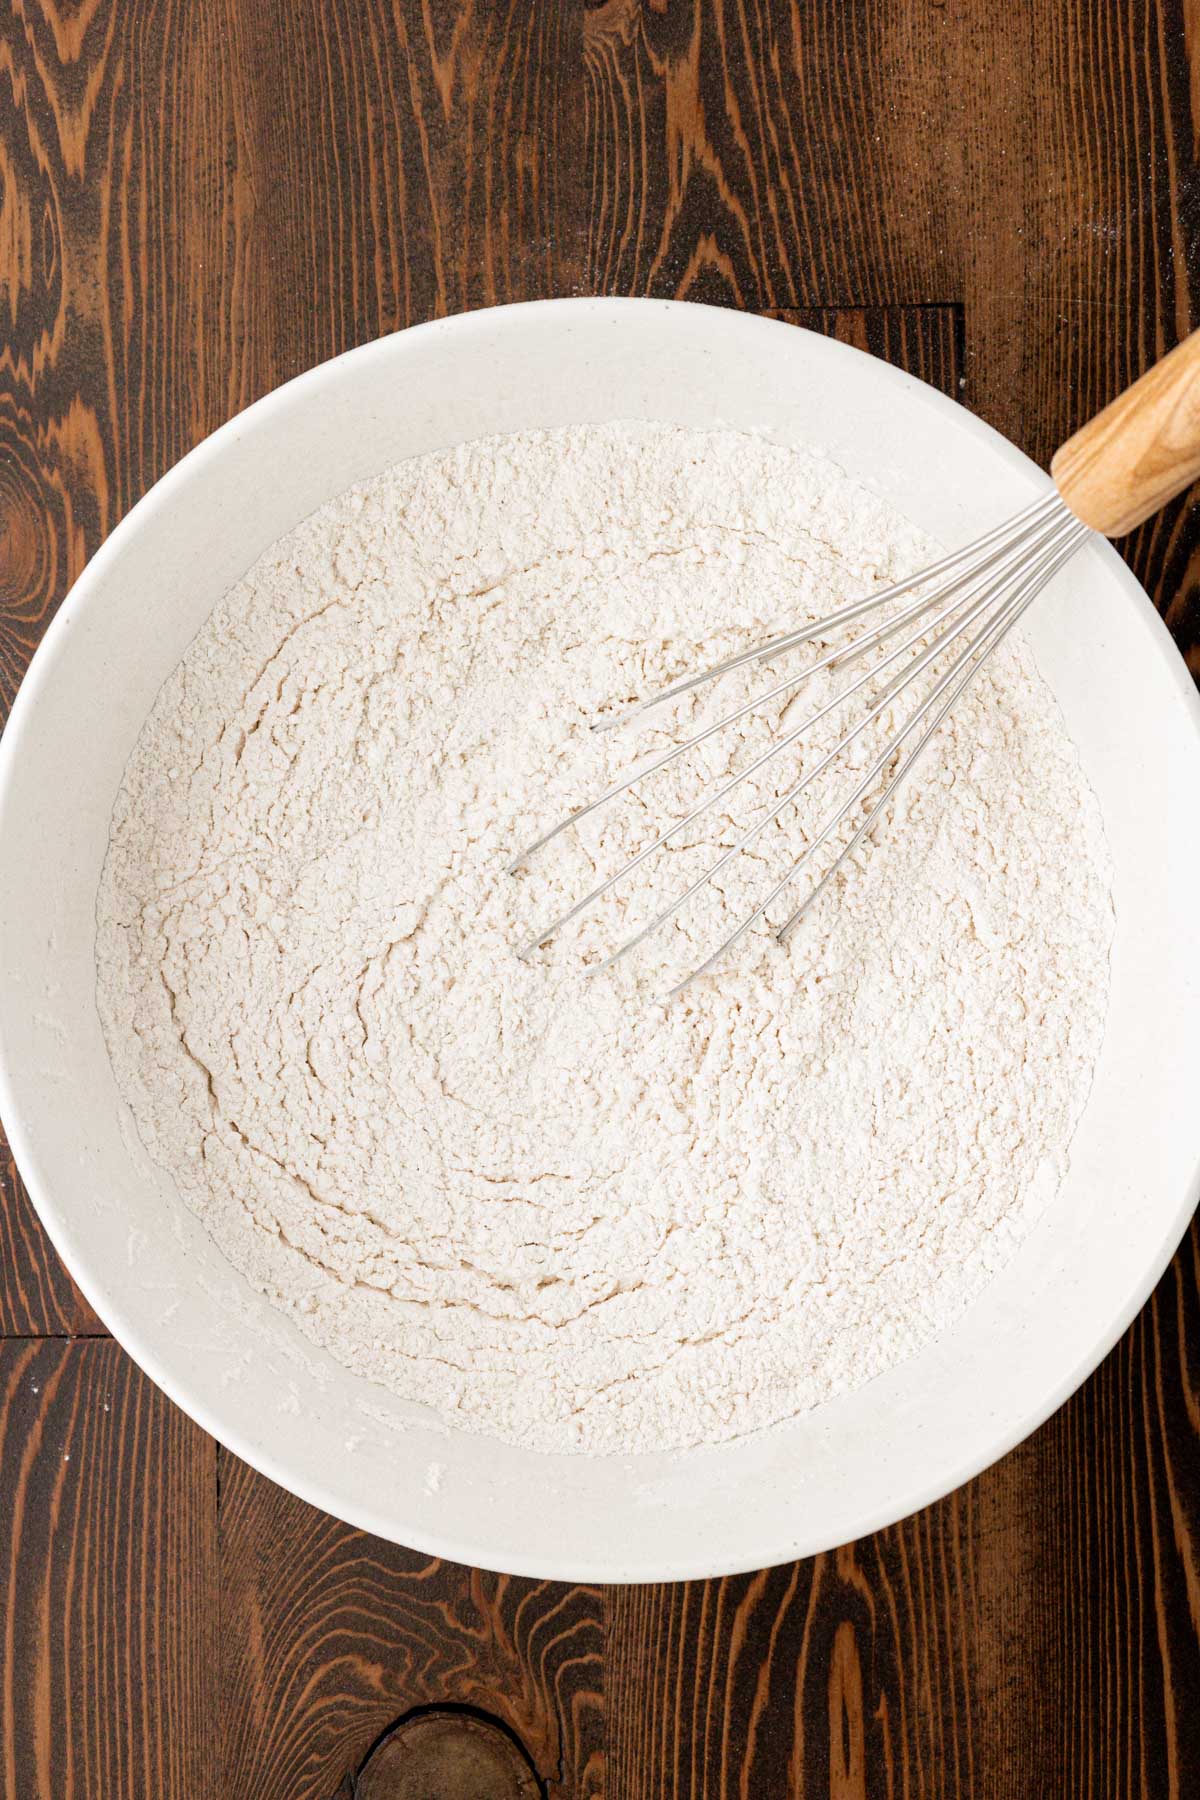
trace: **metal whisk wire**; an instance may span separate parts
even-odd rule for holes
[[[609,968],[659,928],[742,852],[832,765],[903,691],[929,670],[932,687],[889,736],[851,795],[824,817],[815,835],[763,900],[669,996],[712,968],[764,915],[864,801],[868,809],[814,886],[773,935],[785,942],[858,845],[869,835],[961,696],[1043,588],[1092,533],[1124,535],[1200,477],[1200,331],[1195,331],[1058,448],[1050,466],[1054,487],[1005,523],[901,582],[842,607],[826,618],[770,637],[631,705],[624,713],[597,720],[592,729],[608,731],[724,675],[830,637],[918,589],[917,597],[907,605],[649,761],[554,825],[509,862],[514,871],[556,836],[755,710],[803,686],[818,673],[849,667],[903,632],[904,640],[656,837],[563,914],[530,936],[519,952],[525,958],[679,834],[894,665],[896,671],[859,720],[700,876],[596,967]],[[956,646],[954,660],[939,674],[935,666]]]
[[[1060,524],[1050,499],[1036,503],[1012,521],[1012,539],[961,569],[960,573],[885,622],[748,700],[741,707],[641,766],[562,819],[511,859],[506,872],[514,872],[558,835],[658,771],[792,688],[798,688],[822,671],[848,666],[948,597],[970,587],[989,569],[1010,568],[1044,543],[1048,529]],[[959,552],[918,575],[853,604],[815,624],[768,640],[649,696],[615,720],[599,720],[591,729],[599,731],[630,723],[651,710],[739,668],[786,653],[853,622],[935,577],[952,563],[963,564],[967,553]],[[577,915],[573,912],[557,921],[556,929]],[[579,910],[599,896],[595,892],[582,902]],[[989,533],[988,544],[1000,534]]]
[[[894,735],[851,797],[823,824],[817,835],[756,910],[731,933],[707,959],[672,989],[668,998],[675,998],[691,980],[710,972],[792,883],[868,790],[903,741],[949,686],[949,691],[918,740],[842,849],[804,900],[773,933],[778,942],[785,943],[859,843],[870,834],[885,809],[937,733],[941,724],[998,646],[1048,582],[1088,536],[1088,528],[1077,524],[993,617]]]
[[[919,746],[922,750],[954,702],[982,665],[990,651],[1006,632],[1008,623],[1016,623],[1016,601],[1010,599],[1000,607],[999,616],[993,618],[970,642],[930,693],[891,736],[851,796],[832,813],[804,854],[793,865],[758,907],[724,940],[700,968],[695,968],[683,982],[671,991],[670,997],[674,997],[695,976],[707,973],[748,931],[792,882],[811,857],[826,841],[858,803],[869,791],[914,726],[918,725],[948,686],[958,671],[963,669],[979,651],[984,643],[989,644],[979,662],[973,666],[968,666],[959,685],[932,727]],[[623,958],[656,931],[678,912],[682,906],[711,881],[737,855],[748,848],[770,825],[811,786],[842,754],[865,730],[892,701],[900,691],[941,656],[947,646],[951,643],[993,604],[993,596],[985,596],[974,605],[955,629],[929,648],[899,679],[893,680],[874,704],[855,727],[846,733],[821,760],[776,803],[765,816],[750,827],[729,850],[723,851],[718,859],[680,895],[666,905],[643,927],[596,967],[597,974]],[[888,786],[872,814],[877,816],[879,811],[900,784],[900,775]],[[1051,551],[1038,565],[1038,571],[1046,570],[1042,580],[1048,580],[1055,551]],[[903,768],[905,775],[912,765],[913,757],[911,753]],[[797,914],[793,914],[792,920],[787,920],[790,927],[797,921]],[[878,673],[877,669],[870,673]],[[1038,581],[1038,587],[1043,584]]]
[[[1047,520],[1067,510],[1056,492],[1049,493],[971,543],[902,580],[846,606],[804,627],[777,635],[640,700],[624,712],[596,722],[591,729],[604,732],[632,723],[637,717],[738,668],[776,656],[831,633],[956,568],[960,574],[928,598],[926,606],[1026,546],[1026,539]],[[532,854],[544,839],[523,854]]]
[[[898,670],[855,724],[710,866],[590,972],[608,970],[656,932],[787,810],[897,698],[981,620],[982,624],[919,706],[894,731],[853,794],[823,822],[818,834],[766,898],[668,998],[715,965],[767,911],[870,790],[917,726],[943,701],[925,730],[826,874],[776,934],[785,940],[854,848],[866,836],[951,709],[1012,625],[1089,533],[1054,492],[1037,501],[1012,520],[914,576],[846,606],[821,621],[773,637],[636,703],[618,722],[628,722],[735,669],[785,655],[804,644],[827,638],[920,587],[927,591],[887,619],[827,653],[644,764],[559,821],[514,857],[507,867],[514,871],[568,828],[755,711],[801,687],[820,672],[848,668],[910,626],[915,626],[894,648],[676,820],[564,912],[529,936],[517,952],[524,959],[777,757],[809,735],[814,727],[897,664]]]

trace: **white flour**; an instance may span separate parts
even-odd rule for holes
[[[588,733],[598,713],[927,560],[931,546],[826,461],[732,434],[608,425],[476,444],[401,465],[330,505],[273,548],[216,610],[163,690],[126,772],[98,903],[99,1001],[115,1069],[145,1142],[234,1264],[340,1360],[465,1426],[535,1448],[619,1452],[716,1441],[790,1416],[886,1370],[956,1318],[1055,1195],[1102,1036],[1111,912],[1100,820],[1053,702],[1022,647],[1006,646],[976,685],[874,846],[861,850],[785,952],[760,929],[668,1008],[657,1000],[789,866],[838,789],[824,781],[626,967],[587,981],[580,972],[684,885],[801,767],[788,758],[637,876],[525,965],[513,949],[779,730],[780,702],[564,837],[515,877],[502,872],[509,854],[668,736]],[[771,684],[761,669],[675,706],[669,736]],[[806,712],[836,691],[826,674],[800,694]],[[818,729],[808,769],[844,722],[835,714]]]

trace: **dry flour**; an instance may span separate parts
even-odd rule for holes
[[[818,757],[845,721],[833,710],[806,755],[767,772],[525,965],[513,947],[780,730],[781,701],[569,834],[515,878],[502,872],[511,851],[669,736],[589,733],[604,710],[917,565],[931,549],[912,528],[825,460],[734,434],[617,424],[477,443],[403,464],[332,503],[275,546],[215,611],[162,691],[125,774],[98,902],[99,1002],[115,1069],[144,1141],[237,1268],[343,1362],[470,1428],[544,1450],[627,1451],[715,1441],[789,1417],[887,1369],[949,1323],[1008,1258],[1057,1189],[1102,1036],[1111,916],[1101,824],[1056,708],[1022,646],[1007,646],[984,673],[874,847],[864,847],[785,953],[761,930],[668,1008],[658,999],[793,859],[829,803],[827,779],[619,972],[584,979],[593,964]],[[760,671],[676,705],[669,737],[771,680]],[[815,709],[836,691],[824,675],[794,705]]]

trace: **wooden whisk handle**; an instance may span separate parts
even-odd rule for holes
[[[1196,330],[1060,447],[1051,464],[1051,473],[1064,500],[1081,520],[1105,536],[1116,537],[1132,529],[1200,476],[1200,332]]]

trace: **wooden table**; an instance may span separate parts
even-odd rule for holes
[[[590,292],[670,295],[769,312],[860,342],[948,389],[1039,458],[1200,317],[1200,12],[1191,0],[235,0],[0,0],[0,702],[8,704],[39,635],[86,558],[147,486],[198,439],[276,383],[343,349],[428,316],[515,299]],[[500,1719],[524,1744],[550,1795],[635,1800],[794,1796],[1185,1797],[1200,1793],[1200,1244],[1195,1227],[1151,1302],[1103,1367],[1050,1423],[988,1474],[905,1524],[811,1562],[707,1584],[606,1590],[513,1579],[441,1564],[344,1528],[253,1474],[177,1412],[109,1340],[46,1246],[7,1154],[0,1156],[0,1790],[10,1800],[316,1800],[343,1793],[377,1736],[409,1710],[448,1702]],[[1181,502],[1122,546],[1200,671],[1200,528]]]

